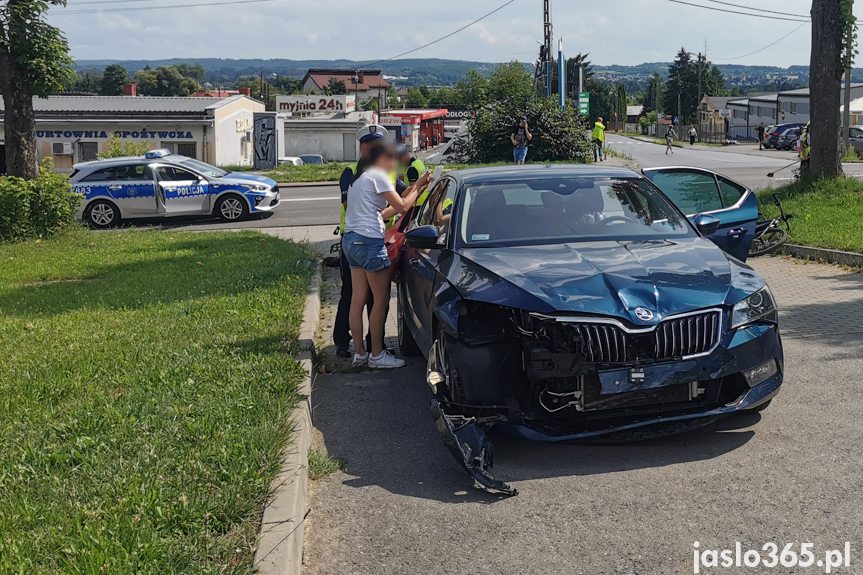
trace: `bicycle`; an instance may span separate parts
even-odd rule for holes
[[[756,224],[755,235],[752,245],[749,251],[749,256],[754,257],[769,254],[774,252],[780,247],[787,242],[789,233],[791,229],[790,221],[793,216],[785,213],[777,194],[773,194],[773,201],[779,210],[780,216],[771,219],[761,220]],[[785,225],[785,228],[779,227]]]

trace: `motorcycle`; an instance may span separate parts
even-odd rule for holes
[[[793,216],[785,213],[777,194],[773,194],[773,201],[779,211],[780,215],[774,218],[761,220],[756,224],[755,237],[749,252],[750,257],[760,256],[772,253],[788,241],[788,234],[791,230],[790,221]]]

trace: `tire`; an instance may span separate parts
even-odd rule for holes
[[[775,251],[785,243],[788,238],[788,234],[786,230],[781,228],[772,228],[759,237],[756,237],[749,251],[749,256],[753,257],[770,254]]]
[[[397,308],[398,342],[400,351],[403,356],[409,357],[413,357],[421,355],[421,351],[410,331],[406,321],[404,310],[404,306],[401,286],[398,287]]]
[[[89,204],[85,211],[84,218],[91,227],[99,229],[106,229],[118,226],[121,220],[120,212],[117,206],[112,202],[107,200],[97,199]]]
[[[437,365],[444,373],[446,384],[443,391],[446,398],[455,403],[466,403],[464,389],[457,370],[453,367],[448,354],[448,342],[443,330],[439,329],[434,344],[429,353],[429,360],[437,351]]]
[[[234,194],[229,194],[219,198],[214,208],[214,215],[227,222],[234,222],[243,220],[247,218],[249,214],[249,209],[248,204],[245,199],[238,195]]]

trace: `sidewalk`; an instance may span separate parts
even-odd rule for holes
[[[312,397],[316,443],[345,462],[345,470],[312,483],[304,562],[306,575],[352,574],[518,575],[525,573],[580,575],[600,573],[656,575],[691,570],[693,540],[708,548],[726,548],[738,540],[754,543],[816,541],[825,546],[858,539],[863,529],[863,462],[857,455],[863,436],[859,418],[863,403],[858,392],[863,334],[859,319],[863,301],[863,276],[831,266],[769,256],[751,261],[771,285],[781,310],[786,357],[786,382],[782,392],[764,414],[730,418],[693,433],[644,443],[609,446],[538,444],[495,436],[495,475],[519,488],[520,496],[501,500],[475,490],[441,442],[429,414],[424,359],[413,359],[405,369],[386,372],[328,370],[318,378]],[[336,269],[325,272],[324,324],[321,341],[328,346],[334,298],[337,294]],[[395,336],[395,307],[392,301],[387,334]]]

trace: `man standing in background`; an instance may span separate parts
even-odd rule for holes
[[[604,150],[603,150],[605,138],[605,130],[606,128],[603,123],[603,118],[599,117],[594,125],[591,136],[594,146],[594,161],[604,161]]]
[[[526,160],[528,149],[528,145],[533,137],[529,130],[528,125],[527,116],[522,116],[518,124],[514,126],[510,137],[513,149],[514,162],[518,165],[523,165]]]
[[[757,129],[757,137],[759,146],[759,150],[763,150],[763,145],[765,133],[765,128],[762,122]]]

